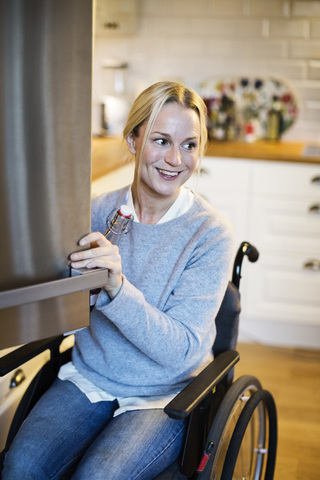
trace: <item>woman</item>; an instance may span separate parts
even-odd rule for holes
[[[183,186],[196,169],[206,144],[205,106],[202,99],[193,91],[175,82],[160,82],[143,91],[132,106],[124,132],[129,151],[136,157],[133,185],[94,199],[92,210],[92,232],[79,242],[87,249],[71,254],[72,267],[108,268],[108,281],[101,291],[91,315],[91,325],[76,334],[72,363],[63,366],[56,381],[36,406],[22,427],[7,455],[3,479],[58,479],[75,464],[73,479],[151,480],[178,458],[183,442],[186,422],[169,419],[162,408],[213,359],[212,347],[215,335],[214,322],[226,288],[232,248],[230,227],[223,217],[200,197]],[[104,236],[106,217],[123,203],[132,207],[134,214],[134,224],[130,232],[122,236],[118,246],[110,243]]]

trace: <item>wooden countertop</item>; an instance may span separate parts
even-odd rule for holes
[[[288,142],[284,141],[274,142],[269,142],[264,140],[260,140],[252,143],[249,143],[237,141],[231,142],[210,142],[206,152],[206,156],[227,157],[261,160],[278,161],[320,164],[320,142]],[[317,156],[309,155],[307,156],[302,153],[307,145],[314,145],[319,151]]]
[[[115,137],[104,138],[102,137],[94,137],[92,140],[92,181],[97,179],[125,165],[128,160],[129,156],[127,145],[123,142],[121,138]]]
[[[311,155],[307,156],[303,155],[303,151],[307,145],[313,145],[320,150],[320,142],[288,142],[284,141],[274,142],[261,141],[250,143],[237,141],[231,142],[209,142],[205,156],[239,158],[257,160],[276,161],[280,161],[296,163],[301,163],[320,164],[320,155],[315,156]],[[126,144],[119,137],[110,137],[106,138],[100,137],[94,137],[92,140],[92,181],[115,170],[126,164],[130,158]]]

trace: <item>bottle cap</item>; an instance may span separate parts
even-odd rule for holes
[[[121,205],[120,209],[119,210],[119,214],[122,216],[129,218],[132,216],[132,212],[130,208],[126,205]]]

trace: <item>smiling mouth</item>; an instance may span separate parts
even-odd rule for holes
[[[164,176],[168,178],[176,178],[179,174],[181,172],[174,172],[161,169],[157,168],[158,172],[163,176]]]

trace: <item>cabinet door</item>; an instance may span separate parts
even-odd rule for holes
[[[137,16],[137,9],[136,0],[96,0],[95,23],[95,34],[105,36],[114,37],[126,35],[132,35],[136,32]]]
[[[271,197],[275,195],[287,198],[294,197],[294,198],[303,196],[320,198],[320,165],[298,164],[275,162],[265,162],[255,162],[253,174],[253,191],[254,195]]]
[[[300,198],[298,196],[287,199],[272,196],[270,199],[256,197],[252,203],[251,216],[251,237],[262,249],[270,251],[294,251],[299,252],[303,251],[308,252],[308,256],[320,256],[320,194],[319,199],[316,197],[304,197]]]
[[[256,265],[246,273],[249,296],[247,297],[243,307],[247,315],[258,321],[265,320],[271,322],[279,321],[290,324],[311,325],[316,325],[320,327],[320,263],[308,252],[295,253],[282,251],[270,252],[261,248],[260,257]],[[273,332],[276,336],[276,326]]]

